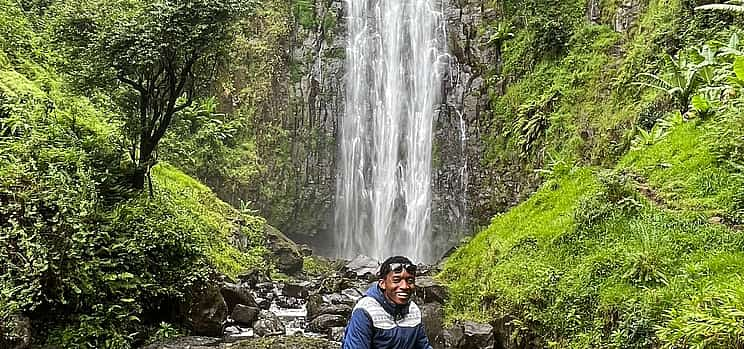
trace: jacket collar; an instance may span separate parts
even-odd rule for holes
[[[388,300],[385,296],[382,289],[378,285],[376,282],[370,286],[366,292],[366,296],[368,296],[376,300],[383,308],[386,312],[393,316],[396,320],[401,319],[408,314],[409,308],[409,303],[401,305],[396,304]]]

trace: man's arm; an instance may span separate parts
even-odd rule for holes
[[[353,311],[349,322],[346,328],[343,341],[342,349],[371,349],[372,333],[372,322],[369,316],[365,310],[358,308]]]
[[[431,349],[433,348],[430,343],[426,335],[423,323],[421,323],[415,327],[417,328],[416,332],[416,337],[417,335],[415,347],[417,349]]]

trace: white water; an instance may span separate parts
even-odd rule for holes
[[[347,0],[348,42],[346,52],[346,110],[340,124],[336,206],[336,250],[341,257],[352,258],[361,253],[380,260],[392,255],[403,254],[418,262],[431,262],[431,189],[432,135],[435,106],[439,101],[441,70],[438,58],[443,55],[444,39],[444,24],[441,5],[438,0]]]

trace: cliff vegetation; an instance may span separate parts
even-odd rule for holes
[[[496,167],[518,162],[527,183],[540,183],[526,201],[493,218],[490,224],[452,255],[439,277],[449,283],[452,292],[447,310],[449,320],[472,319],[492,322],[500,334],[499,342],[506,347],[593,348],[738,348],[743,340],[744,293],[742,267],[744,263],[742,147],[742,68],[741,17],[737,12],[697,10],[693,1],[605,2],[561,2],[558,6],[503,0],[488,4],[498,17],[482,26],[480,33],[502,58],[487,68],[493,121],[485,163]]]

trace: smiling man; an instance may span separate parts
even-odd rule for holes
[[[431,347],[424,331],[421,312],[417,305],[411,301],[415,287],[416,267],[408,258],[401,256],[396,256],[387,259],[380,267],[379,276],[379,281],[368,289],[365,296],[358,301],[352,313],[351,318],[345,332],[342,349],[430,349]]]

